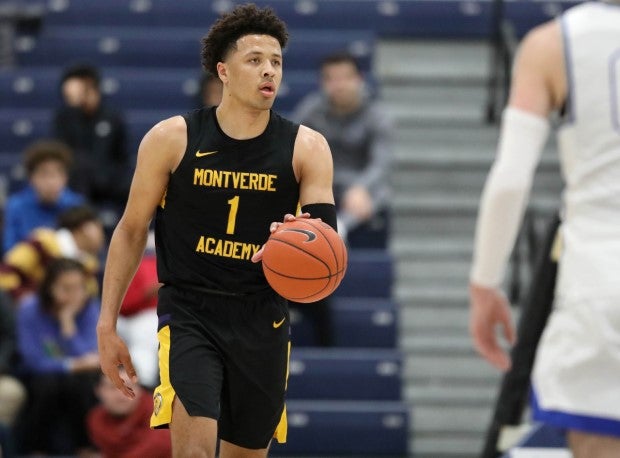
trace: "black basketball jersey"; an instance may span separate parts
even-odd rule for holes
[[[268,288],[260,263],[251,262],[252,255],[258,251],[270,235],[269,228],[271,221],[281,221],[286,213],[295,214],[299,197],[299,187],[295,177],[292,164],[294,145],[299,127],[272,111],[265,131],[257,137],[246,140],[238,140],[228,137],[221,129],[217,121],[215,108],[205,108],[185,114],[188,142],[184,156],[175,172],[171,174],[166,192],[157,211],[155,229],[159,282],[180,286],[206,288],[229,293],[249,293]]]

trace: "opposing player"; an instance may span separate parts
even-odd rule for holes
[[[471,305],[470,328],[477,349],[489,362],[502,369],[510,367],[509,358],[499,345],[496,328],[501,327],[509,341],[513,340],[514,332],[508,304],[500,289],[506,264],[527,200],[535,168],[548,135],[550,113],[558,109],[564,118],[559,133],[560,154],[565,182],[561,231],[562,247],[554,308],[538,349],[532,380],[534,418],[567,429],[569,444],[576,458],[617,457],[620,449],[620,400],[617,381],[620,377],[620,283],[617,278],[620,267],[620,76],[620,4],[611,1],[586,3],[569,9],[562,17],[536,28],[526,36],[517,55],[508,106],[504,112],[498,154],[485,186],[480,207],[471,280]]]
[[[156,209],[156,241],[159,280],[164,284],[159,293],[159,354],[161,385],[155,389],[152,427],[170,427],[174,457],[214,457],[219,434],[221,457],[265,457],[272,437],[283,443],[286,437],[286,412],[284,403],[289,345],[288,311],[286,302],[268,286],[260,265],[261,246],[282,219],[291,220],[299,200],[304,216],[318,217],[334,227],[336,217],[332,189],[333,167],[329,148],[323,137],[313,130],[291,123],[270,110],[282,81],[283,49],[287,41],[286,25],[270,10],[246,4],[219,18],[203,40],[202,61],[206,70],[219,76],[223,83],[223,96],[220,105],[164,120],[151,129],[142,141],[127,207],[112,237],[104,279],[102,311],[98,325],[99,348],[103,371],[128,397],[134,394],[120,378],[118,366],[122,364],[132,378],[136,376],[127,349],[114,330],[120,303],[143,251],[149,223]]]

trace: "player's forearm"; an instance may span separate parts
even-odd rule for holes
[[[109,248],[103,282],[101,310],[98,325],[99,330],[115,329],[118,315],[122,301],[131,280],[134,275],[145,248],[147,233],[147,229],[138,231],[125,227],[121,221],[115,230]]]

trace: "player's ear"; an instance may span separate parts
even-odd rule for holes
[[[227,67],[225,63],[221,62],[218,62],[216,68],[220,79],[223,83],[227,83],[228,81]]]

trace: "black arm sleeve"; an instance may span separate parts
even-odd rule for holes
[[[336,208],[334,204],[324,203],[305,204],[301,209],[303,213],[309,213],[312,218],[320,218],[324,222],[329,225],[335,230],[338,231],[337,224]]]

